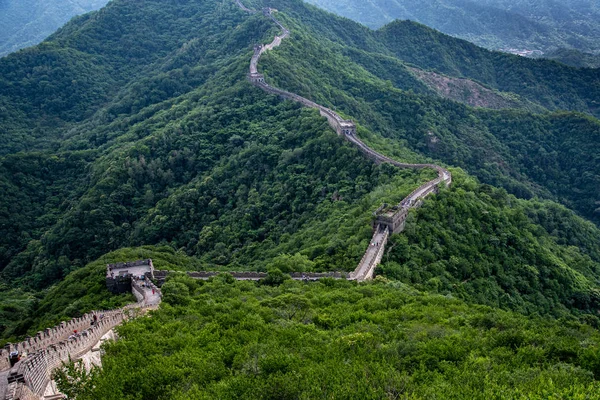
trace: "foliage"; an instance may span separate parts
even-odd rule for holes
[[[579,68],[600,68],[600,55],[582,52],[572,49],[559,48],[549,53],[544,54],[543,58],[549,58],[561,62],[561,63]]]
[[[103,362],[103,373],[90,380],[90,394],[79,399],[250,399],[335,398],[353,399],[410,398],[483,399],[492,397],[515,398],[595,398],[600,374],[600,336],[597,330],[570,320],[554,321],[527,317],[482,306],[469,306],[455,299],[420,293],[396,283],[357,284],[332,280],[321,283],[287,282],[277,287],[261,286],[251,282],[226,282],[214,279],[190,292],[187,305],[164,305],[149,318],[140,318],[119,328],[120,341],[108,345]]]
[[[599,70],[577,70],[546,61],[536,61],[489,52],[469,44],[439,34],[425,27],[406,22],[398,22],[374,33],[346,20],[333,18],[325,27],[318,11],[294,3],[290,13],[293,17],[281,16],[289,26],[294,28],[294,37],[275,52],[268,53],[261,62],[268,76],[278,85],[340,110],[357,119],[373,132],[377,132],[390,140],[374,144],[370,136],[367,141],[389,154],[390,148],[407,147],[414,151],[465,169],[486,183],[503,187],[519,197],[529,198],[536,195],[560,201],[595,222],[599,221],[597,190],[600,166],[598,155],[590,148],[589,143],[597,141],[600,130],[598,119],[571,112],[560,112],[537,114],[514,110],[491,111],[483,109],[474,109],[452,102],[433,98],[429,92],[400,60],[410,61],[425,69],[436,69],[451,75],[469,77],[503,92],[520,94],[516,99],[525,109],[536,108],[530,102],[551,109],[577,109],[597,115]],[[327,59],[318,58],[323,53],[329,54]],[[397,58],[389,57],[390,50]]]
[[[19,336],[95,307],[119,305],[127,299],[108,297],[102,284],[103,254],[146,244],[158,252],[173,255],[181,269],[348,271],[354,269],[371,237],[372,212],[383,202],[396,203],[420,184],[433,178],[433,172],[405,170],[374,164],[332,132],[319,113],[265,94],[244,80],[253,43],[268,41],[279,29],[262,15],[246,15],[233,2],[177,0],[136,2],[116,0],[99,12],[75,19],[41,45],[0,60],[0,254],[5,312],[1,314],[5,337]],[[419,162],[438,160],[466,169],[487,184],[501,186],[521,198],[541,197],[562,201],[590,219],[598,220],[595,190],[599,160],[588,140],[595,141],[599,126],[597,118],[572,112],[533,114],[529,111],[563,108],[597,114],[598,72],[568,68],[551,62],[527,60],[488,52],[412,23],[396,23],[376,32],[295,1],[267,2],[281,10],[278,15],[292,31],[292,38],[261,60],[261,69],[272,83],[309,97],[359,121],[359,136],[379,151],[400,160]],[[527,312],[561,314],[594,306],[595,257],[589,261],[568,246],[578,245],[562,230],[542,213],[528,212],[530,230],[549,229],[559,262],[527,259],[532,268],[567,264],[566,277],[576,270],[582,275],[542,292],[533,278],[527,291]],[[439,97],[411,71],[414,66],[471,78],[512,99],[521,110],[490,111],[474,109]],[[512,232],[524,222],[502,204],[493,204],[492,210],[505,231]],[[576,236],[579,243],[598,242],[598,231],[588,227]],[[445,288],[444,271],[437,271],[428,284],[432,291]],[[139,258],[137,250],[112,253],[116,262]],[[186,300],[186,291],[179,281],[169,283],[181,293],[171,299],[174,305]],[[489,225],[485,215],[474,213],[468,226]],[[423,229],[435,231],[439,220],[422,218]],[[576,217],[561,209],[567,225],[580,226]],[[442,241],[437,261],[444,266],[444,254],[452,252]],[[469,301],[484,295],[488,288],[474,287]],[[65,278],[64,293],[46,289]],[[486,261],[499,265],[506,255],[497,252]],[[540,243],[523,239],[534,246],[533,256],[549,254],[538,251]],[[480,188],[469,185],[469,196],[481,197]],[[523,305],[504,302],[500,305],[523,310]],[[20,321],[14,319],[21,310],[29,310]],[[273,271],[271,284],[282,283]],[[78,271],[94,260],[99,264]]]
[[[8,0],[1,4],[0,23],[0,57],[23,48],[35,45],[46,38],[74,16],[99,9],[106,4],[107,0],[79,0],[72,2],[41,0]]]
[[[26,334],[33,336],[38,332],[93,310],[111,310],[135,301],[133,294],[113,295],[106,289],[106,265],[110,263],[151,258],[156,269],[176,271],[197,270],[202,269],[199,261],[178,252],[167,246],[144,246],[137,248],[124,248],[107,254],[83,267],[72,272],[61,282],[43,291],[33,291],[11,288],[7,285],[2,286],[0,292],[0,319],[3,342],[17,342]]]
[[[424,206],[409,217],[405,233],[391,237],[383,265],[377,270],[384,275],[435,293],[450,294],[472,302],[513,310],[526,314],[563,316],[574,310],[592,314],[591,318],[596,318],[600,302],[600,289],[597,278],[600,273],[600,246],[598,242],[585,239],[588,233],[595,237],[600,234],[599,229],[575,216],[564,208],[549,202],[519,200],[507,194],[505,190],[479,184],[457,172],[453,175],[453,189],[442,192],[434,201],[427,200]]]
[[[57,369],[52,375],[52,379],[56,382],[56,386],[59,392],[65,395],[67,399],[77,399],[89,396],[92,388],[91,383],[95,376],[97,376],[100,372],[100,368],[93,365],[90,371],[87,370],[82,359],[76,361],[70,361],[69,363],[63,364],[62,368]]]

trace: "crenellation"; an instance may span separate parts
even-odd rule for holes
[[[116,310],[89,313],[40,332],[34,337],[26,339],[22,342],[5,346],[0,352],[0,370],[4,371],[11,368],[11,352],[17,351],[25,357],[14,366],[15,374],[10,375],[9,399],[39,399],[51,379],[52,371],[69,359],[75,359],[86,353],[108,331],[129,317],[129,309],[153,309],[160,302],[161,292],[150,279],[164,280],[171,271],[155,271],[151,259],[106,265],[106,286],[115,293],[130,291],[135,294],[139,303]],[[451,173],[438,165],[400,163],[371,149],[358,138],[356,124],[352,121],[343,119],[338,113],[296,94],[273,87],[266,83],[264,75],[258,72],[258,62],[265,51],[274,49],[290,36],[290,32],[273,15],[274,9],[264,8],[263,14],[273,20],[283,31],[269,45],[255,45],[248,76],[250,82],[265,91],[319,110],[334,131],[359,148],[365,155],[376,163],[389,163],[401,168],[432,168],[438,172],[438,177],[416,189],[397,206],[390,208],[385,205],[377,209],[373,236],[367,250],[355,271],[347,275],[339,272],[323,273],[292,273],[291,278],[297,280],[314,280],[326,278],[361,280],[373,279],[374,270],[381,261],[390,234],[401,232],[404,228],[409,209],[420,206],[424,198],[432,193],[437,193],[440,186],[452,184]],[[257,280],[267,278],[267,274],[263,272],[229,272],[237,280]],[[188,272],[188,276],[198,279],[210,279],[220,272]],[[235,0],[241,9],[251,13],[256,12],[243,6],[240,0]],[[104,317],[97,320],[93,317],[100,314]]]
[[[142,309],[153,308],[160,302],[160,290],[148,279],[144,293],[144,301],[134,305],[130,305],[117,310],[92,312],[66,322],[62,322],[56,326],[39,332],[35,337],[25,339],[22,343],[10,344],[1,350],[3,359],[0,363],[3,371],[11,368],[9,356],[11,351],[18,351],[23,358],[15,364],[13,370],[15,375],[9,375],[9,388],[6,400],[19,399],[24,399],[25,394],[39,400],[51,380],[52,372],[70,359],[78,359],[90,350],[101,338],[105,334],[128,318],[127,310],[134,308]],[[148,278],[152,276],[153,270],[152,260],[145,260],[133,267],[147,267]],[[110,266],[117,269],[121,266],[129,268],[136,262]],[[19,381],[14,376],[22,377]]]

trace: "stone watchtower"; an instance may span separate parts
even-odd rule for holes
[[[356,135],[356,125],[351,121],[342,121],[339,123],[340,129],[340,133],[341,135],[350,136]]]
[[[265,79],[263,74],[257,73],[249,73],[248,76],[249,81],[254,84],[259,83],[265,84]]]
[[[132,289],[131,282],[133,277],[139,277],[144,276],[150,279],[154,279],[154,267],[151,259],[130,262],[111,264],[107,264],[106,284],[109,291],[116,294],[130,292]]]

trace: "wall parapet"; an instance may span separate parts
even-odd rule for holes
[[[12,368],[11,372],[8,377],[8,390],[4,400],[20,400],[38,399],[43,395],[46,388],[51,379],[53,371],[61,366],[66,362],[80,358],[92,348],[105,334],[116,326],[140,312],[156,308],[160,302],[162,292],[148,279],[144,279],[145,283],[143,287],[137,282],[132,284],[132,288],[142,297],[138,303],[131,304],[119,309],[106,311],[94,311],[40,332],[34,338],[28,338],[20,343],[10,344],[0,351],[0,355],[2,371]],[[150,267],[153,272],[152,260],[142,260],[138,262],[112,264],[110,268],[127,268],[145,266]],[[13,367],[9,360],[11,352],[18,352],[21,358]]]
[[[258,280],[268,278],[268,273],[264,272],[244,271],[238,272],[208,271],[189,271],[185,273],[190,277],[196,279],[202,279],[204,280],[209,279],[224,273],[232,276],[237,280]],[[317,280],[326,278],[341,279],[347,279],[348,274],[341,272],[325,272],[321,273],[313,272],[294,272],[289,274],[292,279],[297,280]],[[162,280],[176,271],[158,270],[154,272],[157,279]]]

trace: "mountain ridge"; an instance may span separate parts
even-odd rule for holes
[[[210,46],[188,33],[167,46],[173,53],[155,62],[163,68],[132,73],[131,83],[82,122],[71,122],[63,140],[38,153],[41,160],[85,155],[90,158],[74,164],[73,191],[54,189],[43,175],[30,191],[47,192],[57,208],[43,209],[30,193],[18,204],[31,204],[30,213],[39,225],[32,228],[20,220],[7,201],[2,205],[3,227],[10,233],[1,244],[5,261],[2,280],[28,293],[37,291],[110,252],[126,246],[167,246],[199,259],[196,269],[264,271],[273,265],[301,265],[313,271],[353,270],[369,243],[371,215],[383,202],[395,205],[421,182],[431,179],[427,172],[396,171],[384,165],[374,166],[356,150],[333,135],[319,114],[262,94],[243,81],[255,42],[270,42],[277,30],[260,16],[248,17],[232,5],[226,13],[215,4],[149,2],[151,16],[158,17],[163,7],[167,16],[182,7],[186,29],[196,29],[201,15],[214,43]],[[520,110],[491,111],[475,109],[437,97],[409,73],[400,59],[368,70],[365,65],[372,58],[390,60],[393,53],[368,29],[293,1],[286,6],[281,2],[275,4],[294,38],[260,60],[262,70],[269,81],[359,120],[359,135],[371,147],[392,157],[415,163],[441,163],[464,166],[485,182],[500,185],[520,197],[541,196],[571,202],[558,188],[586,190],[574,207],[593,217],[594,156],[574,135],[570,148],[582,155],[565,161],[549,139],[542,148],[528,134],[531,126],[541,138],[577,126],[583,138],[597,131],[597,119],[568,111],[539,115]],[[57,34],[61,44],[52,42],[41,47],[79,46],[93,38],[92,33],[110,27],[109,15],[121,15],[116,21],[125,21],[118,8],[145,15],[144,9],[134,10],[118,0],[89,20],[82,36],[77,20]],[[16,149],[1,160],[11,166],[3,176],[7,193],[33,173],[25,169],[17,179],[10,172],[18,170],[22,155]],[[566,309],[576,315],[588,313],[589,302],[571,303],[576,287],[569,287],[561,301],[549,301],[548,313]],[[534,147],[553,175],[535,176],[527,163],[539,161],[520,158]],[[573,256],[561,241],[558,262],[547,265],[550,271],[564,267]],[[590,171],[575,178],[569,173],[581,160]],[[509,272],[510,280],[526,265],[508,256],[518,269]],[[478,193],[477,185],[465,184],[455,190]],[[125,52],[105,66],[108,70],[127,58]],[[168,26],[158,26],[154,35],[169,37]],[[596,285],[586,276],[585,294],[592,293]],[[15,54],[1,62],[16,65],[21,55]],[[510,208],[502,208],[495,216],[508,219]],[[529,237],[535,253],[541,257],[541,248]],[[504,255],[495,255],[491,261],[495,266]],[[107,49],[108,56],[127,49]],[[598,231],[588,230],[585,237],[594,238]],[[479,199],[501,208],[482,194]],[[523,72],[535,62],[525,59]],[[503,135],[523,134],[519,141]],[[436,253],[442,266],[446,252]],[[227,54],[219,57],[221,47],[227,48]],[[310,22],[304,26],[295,14]],[[584,261],[593,270],[596,261]],[[569,224],[578,217],[567,214]],[[555,296],[550,290],[543,299]]]
[[[597,54],[600,49],[598,28],[594,26],[594,17],[598,15],[598,10],[591,1],[568,1],[560,3],[549,1],[539,2],[490,0],[476,2],[468,0],[433,0],[422,2],[413,1],[379,0],[363,3],[352,0],[345,0],[333,2],[329,0],[313,0],[309,2],[331,11],[356,20],[372,28],[376,29],[396,19],[403,20],[408,19],[422,23],[450,35],[464,39],[490,49],[537,56],[549,53],[559,48],[573,49]]]

